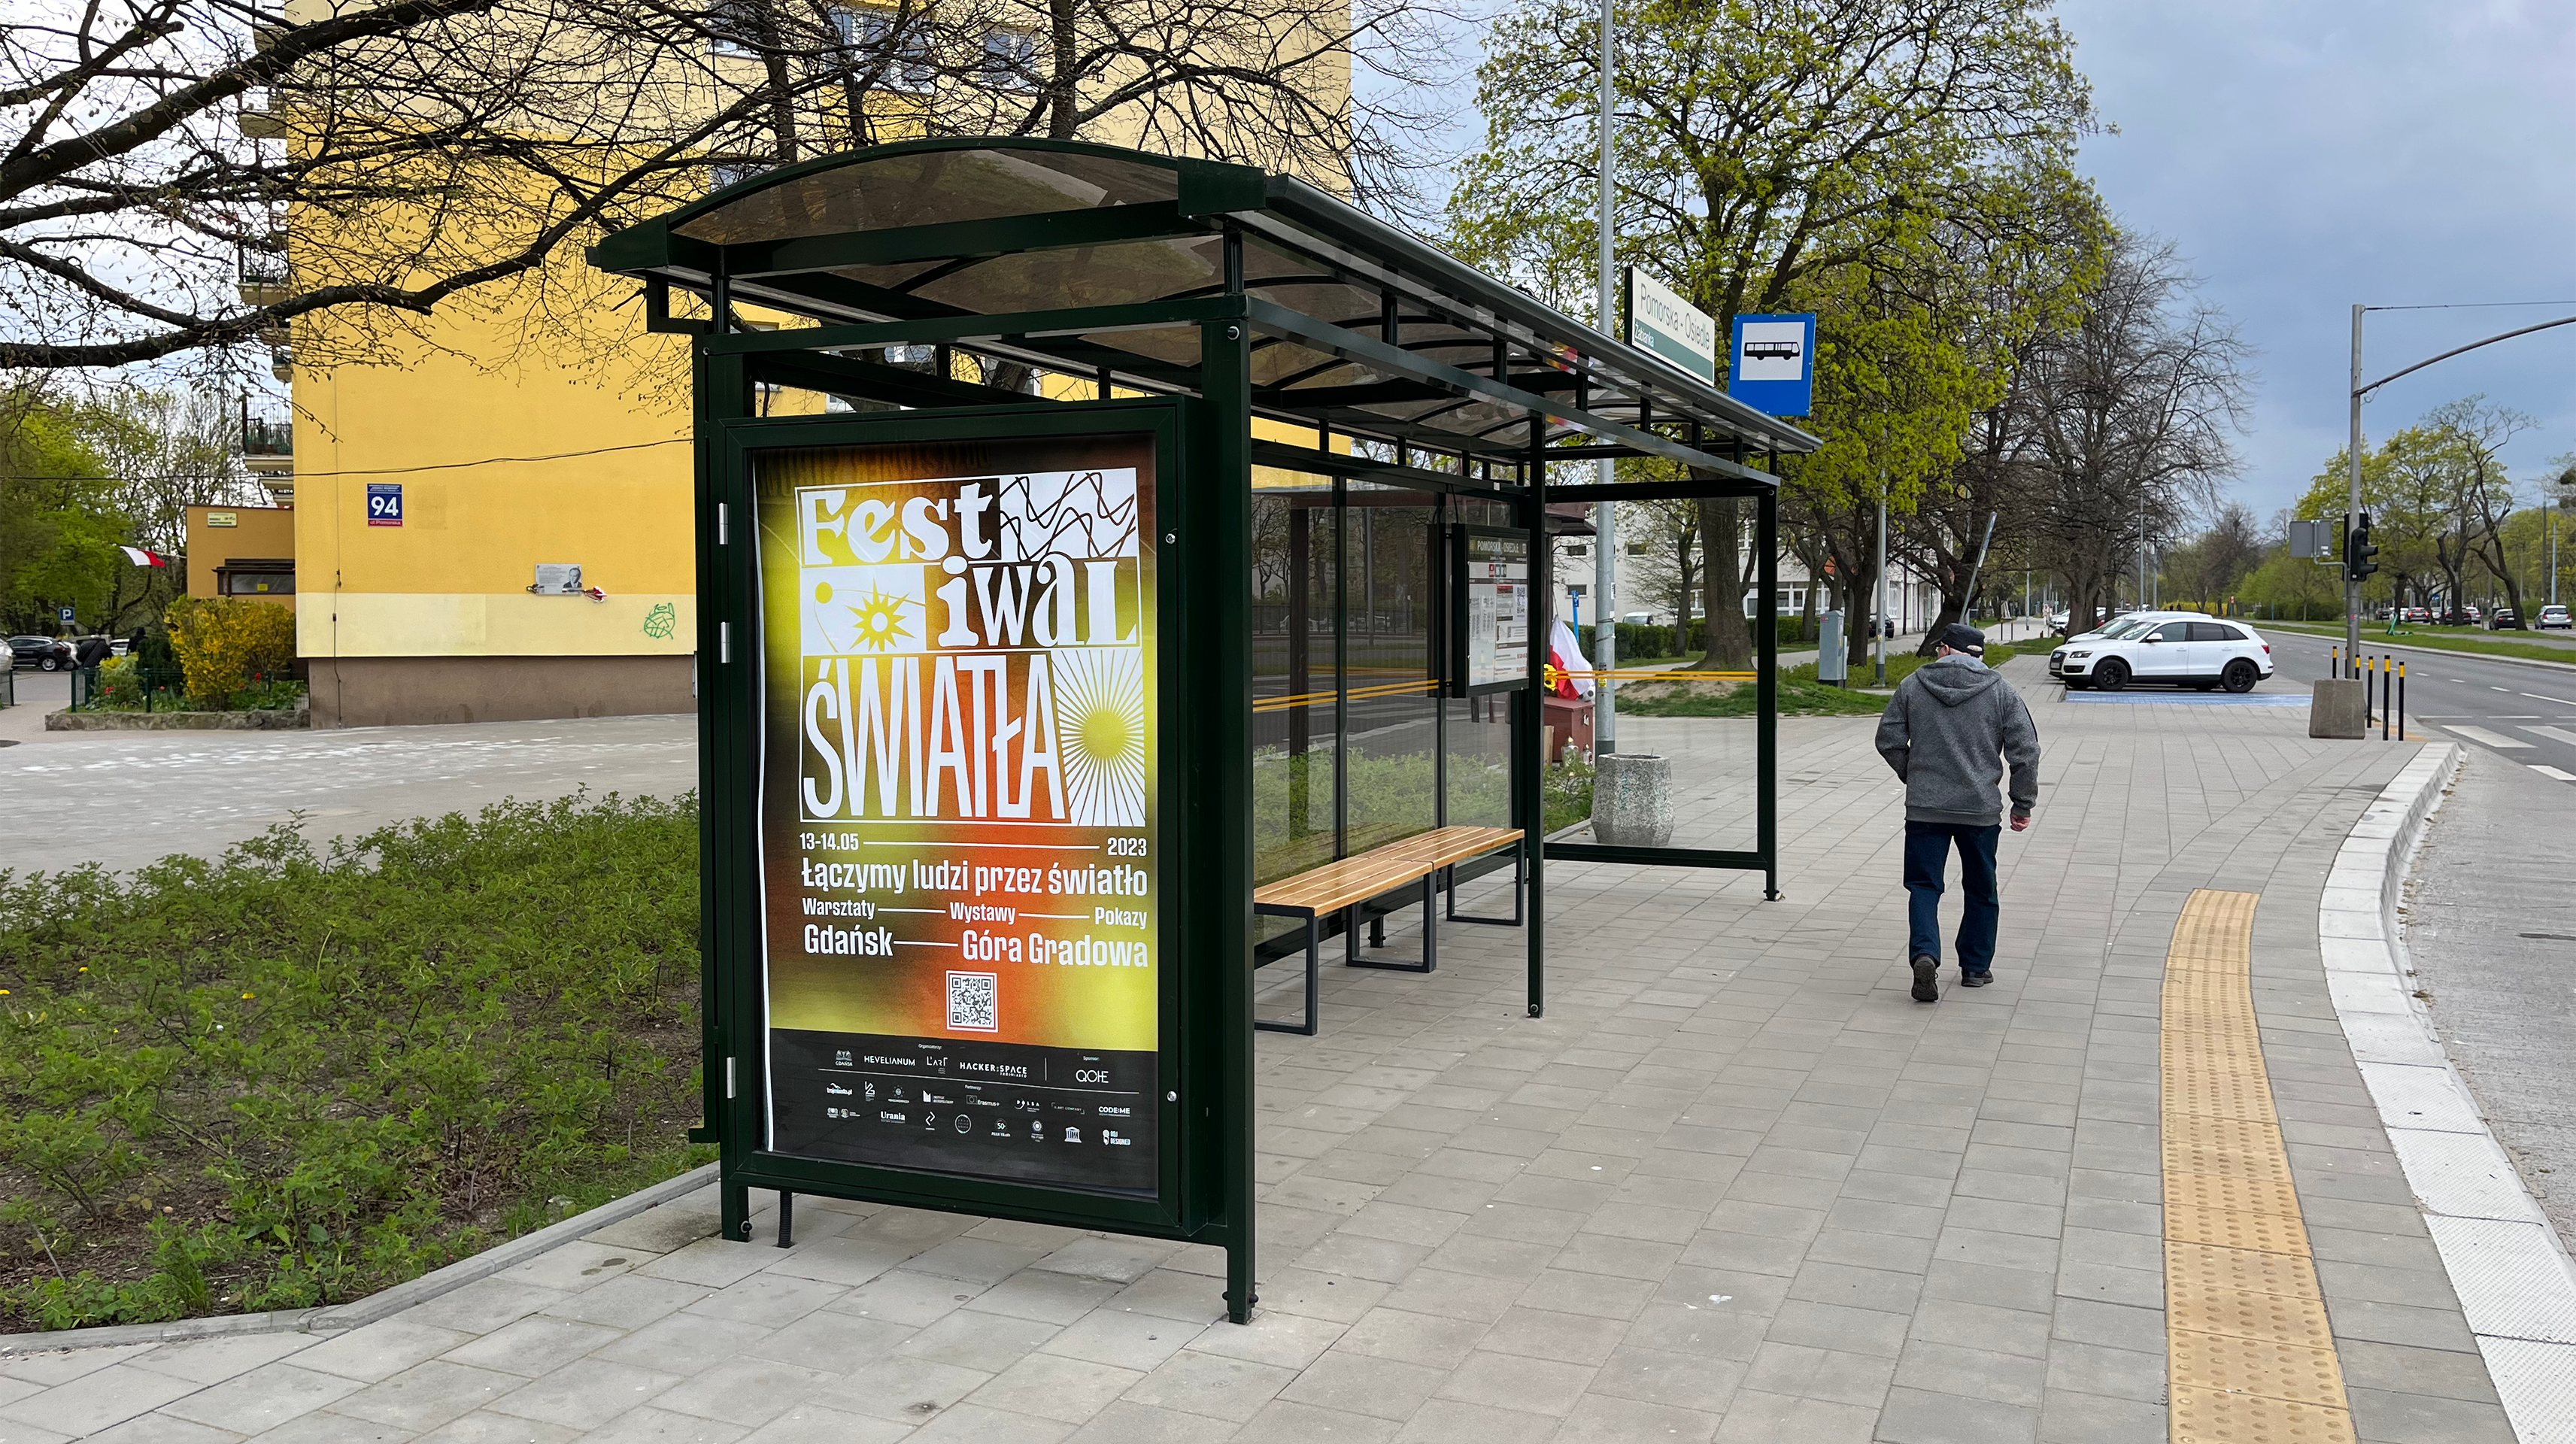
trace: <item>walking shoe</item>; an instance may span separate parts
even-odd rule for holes
[[[1913,980],[1911,995],[1914,1000],[1922,1002],[1936,1002],[1940,996],[1937,984],[1938,961],[1930,956],[1917,955],[1911,961]]]
[[[1973,988],[1987,986],[1993,981],[1991,971],[1971,972],[1962,971],[1961,986]]]

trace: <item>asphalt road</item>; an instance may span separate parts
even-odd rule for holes
[[[2566,1240],[2576,1244],[2576,1007],[2576,889],[2569,872],[2576,855],[2576,672],[2444,655],[2393,653],[2407,662],[2407,726],[2412,735],[2464,743],[2467,757],[2458,785],[2436,816],[2414,870],[2405,925],[2409,954],[2438,1031],[2501,1140]],[[2283,678],[2313,679],[2328,674],[2330,639],[2269,632]]]
[[[277,823],[296,822],[316,844],[413,818],[476,809],[507,798],[533,802],[573,793],[669,796],[694,789],[697,781],[695,719],[682,715],[317,731],[44,733],[38,713],[0,710],[0,722],[37,724],[0,751],[0,869],[58,871],[92,861],[120,871],[182,852],[210,856]]]
[[[2528,782],[2546,781],[2561,787],[2576,784],[2576,667],[2566,670],[2497,660],[2420,652],[2384,652],[2406,662],[2406,725],[2415,735],[2463,742],[2507,765],[2523,767]],[[2273,647],[2279,677],[2304,681],[2329,676],[2332,639],[2276,631],[2263,634]],[[2543,789],[2561,805],[2576,810],[2576,790],[2560,795]],[[2365,632],[2362,649],[2365,658],[2382,654]]]

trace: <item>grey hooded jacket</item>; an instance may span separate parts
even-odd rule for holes
[[[1923,665],[1901,683],[1883,715],[1874,742],[1907,788],[1907,820],[1971,826],[1997,826],[2001,821],[1997,788],[2006,762],[2010,764],[2011,811],[2016,818],[2029,815],[2036,803],[2040,744],[2035,725],[2018,692],[1976,658],[1954,653]]]

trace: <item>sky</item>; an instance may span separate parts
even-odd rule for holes
[[[2528,323],[2576,315],[2576,47],[2576,4],[2463,0],[2065,0],[2060,9],[2103,117],[2118,129],[2087,141],[2081,161],[2124,224],[2172,239],[2211,300],[2239,324],[2258,377],[2234,495],[2264,519],[2293,502],[2345,443],[2352,306],[2537,301],[2556,306],[2372,313],[2365,323],[2365,374],[2370,381],[2454,346]],[[2370,445],[2450,399],[2481,393],[2540,422],[2505,452],[2517,478],[2535,484],[2551,458],[2576,450],[2576,325],[2449,360],[2378,392],[2363,414]]]
[[[2107,130],[2084,144],[2081,162],[2124,225],[2168,239],[2253,350],[2250,416],[2237,444],[2243,468],[2227,491],[2264,521],[2294,502],[2345,443],[2352,307],[2534,301],[2556,306],[2373,313],[2366,321],[2365,368],[2368,380],[2485,335],[2576,313],[2576,3],[2550,0],[2059,0]],[[2576,451],[2576,325],[2449,360],[2381,391],[2364,412],[2372,446],[2442,403],[2478,393],[2539,421],[2504,453],[2530,500],[2551,459]],[[1445,147],[1454,154],[1479,143],[1471,82],[1479,25],[1460,32]]]

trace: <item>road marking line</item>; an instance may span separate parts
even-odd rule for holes
[[[2493,748],[2504,749],[2529,749],[2532,744],[2482,728],[2456,724],[2447,724],[2445,729],[2470,740]]]
[[[2537,694],[2523,693],[2522,695],[2531,699],[2548,701],[2562,705],[2576,706],[2576,700],[2558,698]]]
[[[2558,781],[2569,782],[2576,782],[2576,773],[2571,773],[2552,766],[2537,764],[2525,764],[2533,770]]]
[[[2576,732],[2570,732],[2559,727],[2545,726],[2526,726],[2519,730],[2543,736],[2555,741],[2572,744],[2576,744]]]
[[[2258,893],[2193,891],[2175,927],[2164,974],[2161,1016],[2161,1107],[2170,1416],[2175,1439],[2298,1440],[2345,1444],[2357,1437],[2263,1058],[2251,988],[2251,941]]]

